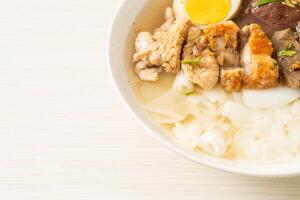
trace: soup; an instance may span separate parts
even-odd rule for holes
[[[300,152],[300,57],[300,50],[299,35],[300,28],[295,21],[300,19],[297,15],[299,8],[297,2],[289,5],[284,1],[271,2],[266,4],[260,1],[244,1],[240,8],[240,13],[235,16],[232,21],[219,19],[219,22],[214,22],[204,25],[194,24],[187,15],[182,14],[184,7],[165,8],[165,22],[154,30],[140,31],[135,41],[135,51],[133,58],[135,75],[134,76],[135,89],[140,97],[141,106],[148,112],[150,118],[162,126],[167,127],[177,141],[188,148],[214,156],[232,159],[272,160],[299,156]],[[293,9],[296,14],[286,20],[286,24],[275,25],[266,29],[266,25],[256,17],[254,12],[266,12],[275,5],[288,9]],[[235,2],[231,5],[240,5]]]

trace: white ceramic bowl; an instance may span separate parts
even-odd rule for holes
[[[110,35],[108,43],[108,48],[109,70],[116,89],[118,91],[119,95],[126,106],[136,118],[150,134],[166,146],[185,157],[195,162],[222,170],[235,173],[257,176],[270,177],[286,177],[300,175],[300,161],[285,161],[270,163],[256,162],[234,161],[217,158],[194,152],[192,150],[186,149],[177,144],[173,139],[166,134],[161,127],[150,120],[142,109],[132,89],[132,85],[135,82],[129,78],[133,72],[132,69],[131,57],[133,52],[134,43],[134,39],[136,35],[135,27],[137,26],[144,30],[150,30],[158,26],[163,20],[164,11],[167,5],[171,5],[171,0],[124,0],[115,17],[110,31]]]

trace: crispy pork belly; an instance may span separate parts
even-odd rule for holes
[[[240,31],[238,27],[233,21],[228,21],[223,23],[211,25],[204,29],[204,35],[206,36],[208,43],[208,48],[214,51],[218,62],[221,68],[220,71],[220,82],[223,88],[227,91],[237,91],[241,89],[242,83],[243,69],[239,65],[239,60],[238,45],[239,41],[238,35]]]
[[[218,24],[214,24],[206,27],[204,30],[204,34],[206,35],[209,42],[209,45],[212,50],[217,52],[220,53],[226,48],[237,49],[238,45],[238,32],[240,31],[238,27],[235,23],[231,21],[229,21],[222,23]]]
[[[247,36],[247,43],[242,51],[241,56],[241,63],[244,69],[243,83],[243,87],[250,89],[262,89],[274,87],[278,84],[279,74],[279,68],[277,62],[271,57],[273,53],[273,49],[272,44],[268,37],[262,30],[260,26],[256,24],[252,24],[244,27],[242,31],[244,36]]]
[[[221,68],[220,76],[221,78],[220,82],[223,88],[227,91],[238,91],[240,90],[242,86],[243,74],[243,69],[238,67],[234,68]]]
[[[141,80],[148,81],[157,81],[159,78],[159,73],[163,70],[170,73],[179,73],[181,66],[180,59],[181,55],[183,42],[185,41],[189,27],[190,27],[190,22],[186,20],[176,20],[174,16],[173,10],[171,8],[167,8],[165,15],[166,21],[161,27],[155,30],[153,35],[147,32],[142,32],[138,34],[135,45],[136,47],[136,52],[133,57],[133,61],[136,65],[135,70]]]
[[[275,32],[272,38],[272,40],[276,54],[276,58],[283,76],[282,77],[283,82],[289,87],[292,88],[300,88],[300,44],[298,40],[298,35],[290,29]]]

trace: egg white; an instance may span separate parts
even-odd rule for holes
[[[173,8],[175,15],[176,19],[187,19],[187,15],[185,11],[185,0],[174,0],[173,3]]]

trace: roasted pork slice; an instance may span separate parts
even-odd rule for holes
[[[290,28],[285,30],[275,32],[272,38],[272,40],[276,54],[276,58],[283,76],[282,78],[284,83],[286,83],[287,86],[291,88],[300,88],[300,42],[299,44],[297,33],[293,32]]]
[[[153,36],[148,32],[142,32],[138,34],[135,44],[136,52],[133,57],[133,61],[136,65],[135,70],[141,80],[148,81],[157,81],[159,78],[159,73],[163,70],[170,73],[176,73],[180,71],[181,66],[180,59],[182,50],[182,46],[186,38],[187,34],[190,24],[190,22],[186,20],[176,20],[174,16],[173,10],[171,8],[167,8],[165,15],[166,21],[161,27],[155,30]]]
[[[262,30],[260,26],[256,24],[252,24],[248,26],[245,26],[242,30],[244,36],[247,36],[247,43],[243,49],[241,55],[241,63],[244,69],[243,83],[243,87],[250,89],[264,89],[273,87],[277,86],[279,77],[279,68],[277,62],[271,57],[273,53],[273,49],[272,44],[268,37]]]
[[[219,64],[221,68],[220,78],[220,82],[223,88],[227,91],[237,91],[241,89],[242,83],[243,70],[239,64],[239,55],[238,51],[239,41],[239,34],[240,30],[236,24],[231,21],[226,21],[228,22],[218,24],[210,25],[203,31],[206,38],[207,38],[208,48],[215,52],[216,57]]]

